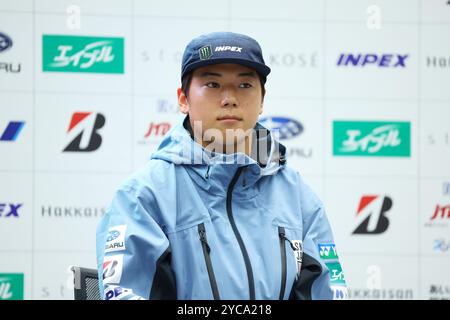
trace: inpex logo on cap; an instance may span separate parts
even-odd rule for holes
[[[242,52],[242,47],[232,46],[218,46],[216,47],[215,48],[215,52],[225,51]]]

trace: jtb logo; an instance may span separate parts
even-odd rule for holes
[[[396,68],[400,67],[404,68],[406,67],[405,62],[409,55],[407,54],[402,55],[398,54],[361,54],[342,53],[339,57],[337,64],[339,66],[346,66],[350,65],[363,67],[367,65],[376,65],[380,67],[389,68]]]
[[[71,137],[76,134],[76,137],[72,139],[68,146],[62,151],[67,152],[88,152],[97,150],[100,146],[103,138],[96,132],[104,126],[105,122],[105,118],[101,113],[81,112],[77,112],[73,114],[67,133]]]
[[[279,139],[282,140],[290,139],[298,136],[304,131],[303,125],[299,122],[291,118],[283,117],[279,117],[274,116],[270,117],[262,117],[259,121],[263,126],[270,130],[279,135]]]
[[[350,122],[346,121],[333,121],[333,154],[337,156],[379,156],[402,157],[410,157],[410,122],[372,122],[354,121]]]
[[[0,273],[0,300],[24,300],[24,274],[6,274]]]
[[[357,227],[353,232],[353,234],[378,234],[382,233],[386,231],[389,225],[389,219],[384,215],[391,209],[393,204],[392,199],[386,196],[382,197],[375,195],[368,195],[361,198],[357,212],[358,221],[362,220]]]
[[[435,219],[450,219],[450,205],[441,206],[438,204],[437,204],[434,212],[431,218],[431,222],[432,221]]]
[[[72,36],[43,35],[43,71],[64,72],[79,72],[102,73],[124,73],[124,38],[108,38]]]
[[[156,136],[162,137],[163,136],[170,130],[171,126],[171,124],[167,122],[157,123],[151,122],[148,129],[146,135],[145,133],[144,138],[147,138],[151,136],[151,135]]]
[[[9,122],[6,128],[0,138],[0,141],[16,141],[25,124],[25,122],[21,121],[12,121],[10,122]]]
[[[12,217],[19,218],[19,209],[24,205],[22,204],[4,203],[0,203],[0,217],[10,218]]]

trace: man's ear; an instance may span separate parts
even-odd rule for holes
[[[263,113],[264,105],[262,100],[260,109],[259,114],[261,115]]]
[[[177,89],[178,103],[179,107],[181,112],[184,114],[188,114],[189,110],[189,106],[188,102],[187,97],[180,87]]]

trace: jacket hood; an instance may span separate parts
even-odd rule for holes
[[[179,165],[203,165],[210,166],[230,164],[239,166],[258,166],[260,169],[260,176],[275,174],[281,168],[285,166],[286,162],[286,148],[274,138],[268,129],[257,122],[255,129],[256,139],[253,139],[252,146],[253,151],[251,157],[243,153],[226,154],[209,151],[193,139],[193,135],[189,120],[189,116],[186,116],[183,121],[179,123],[170,130],[163,139],[156,151],[152,154],[151,159],[157,159],[164,160]]]

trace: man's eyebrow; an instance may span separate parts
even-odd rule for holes
[[[206,71],[202,73],[201,73],[200,77],[204,77],[213,76],[222,77],[222,74],[215,72]],[[255,72],[251,71],[249,72],[247,72],[238,74],[239,77],[252,77],[256,78],[257,77]]]
[[[207,72],[203,72],[200,76],[202,77],[215,76],[221,77],[222,75],[218,73],[206,71]]]
[[[255,78],[257,77],[255,72],[247,72],[245,73],[241,73],[237,76],[243,77],[247,77],[247,76],[251,77],[255,77]]]

